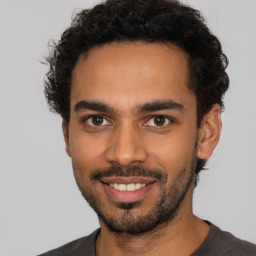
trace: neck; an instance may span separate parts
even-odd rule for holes
[[[184,202],[181,206],[175,218],[168,223],[163,223],[153,230],[140,234],[132,235],[123,233],[119,234],[109,231],[105,224],[100,221],[101,231],[97,239],[96,246],[96,256],[127,256],[132,255],[134,256],[147,254],[147,256],[168,255],[172,256],[173,255],[186,256],[191,254],[200,246],[207,236],[210,229],[208,225],[192,213],[192,205],[185,207],[189,205]]]

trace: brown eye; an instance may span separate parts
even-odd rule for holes
[[[93,116],[95,117],[91,117],[91,121],[93,125],[97,126],[102,125],[103,121],[104,120],[102,116]]]
[[[154,116],[150,118],[146,125],[148,126],[157,127],[162,127],[167,125],[171,123],[171,122],[170,118],[164,116],[158,115],[160,116]]]
[[[163,126],[165,124],[166,120],[166,118],[162,116],[157,116],[155,117],[154,117],[153,121],[156,126]]]
[[[104,117],[99,115],[94,115],[96,116],[91,116],[88,118],[86,120],[87,125],[94,127],[105,126],[106,126],[110,124]]]

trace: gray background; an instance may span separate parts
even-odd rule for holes
[[[61,119],[48,112],[43,93],[43,77],[48,68],[38,62],[48,53],[47,44],[50,39],[59,39],[61,33],[70,23],[72,10],[92,6],[97,1],[73,0],[0,0],[0,164],[0,256],[32,256],[61,245],[67,242],[90,233],[99,225],[96,216],[81,196],[74,181],[70,160],[65,154],[61,128]],[[202,174],[199,185],[195,192],[194,201],[194,210],[201,218],[209,220],[223,229],[228,230],[239,237],[256,243],[256,199],[256,170],[254,161],[256,156],[256,70],[256,32],[255,28],[256,20],[256,1],[250,0],[190,0],[189,3],[203,12],[211,29],[218,35],[230,60],[228,71],[231,81],[231,87],[225,98],[226,110],[222,116],[223,120],[222,138],[208,165],[209,169]]]

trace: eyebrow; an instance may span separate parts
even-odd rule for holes
[[[135,107],[134,112],[136,113],[151,112],[162,110],[177,110],[182,112],[184,111],[184,107],[183,105],[172,100],[159,100],[152,102],[143,104]],[[74,109],[75,111],[88,110],[96,111],[100,112],[111,113],[115,112],[115,109],[103,103],[99,102],[91,102],[83,100],[75,104]]]
[[[106,104],[98,102],[90,102],[82,100],[75,104],[74,109],[76,111],[85,110],[89,110],[103,112],[114,112],[114,109],[109,106],[106,105]]]
[[[144,104],[138,107],[136,111],[136,112],[140,113],[141,112],[152,112],[162,110],[178,110],[182,112],[184,111],[184,107],[183,105],[172,100],[159,100],[161,101],[156,101],[149,103]]]

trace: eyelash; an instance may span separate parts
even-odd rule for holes
[[[174,119],[168,116],[162,115],[156,115],[149,117],[149,118],[147,122],[148,124],[152,119],[153,123],[154,121],[153,122],[154,118],[164,118],[165,120],[163,125],[147,125],[145,126],[153,127],[159,129],[164,128],[169,124],[174,123]],[[166,125],[166,121],[168,122]]]
[[[93,118],[98,118],[96,117],[101,118],[102,118],[104,123],[104,121],[107,121],[109,123],[111,122],[109,121],[108,120],[108,119],[102,115],[91,115],[89,116],[88,116],[82,119],[82,121],[83,125],[86,121],[88,124],[88,119],[89,120]],[[99,128],[106,125],[97,125],[87,124],[89,125],[88,126],[96,128]]]
[[[150,116],[144,124],[144,126],[149,127],[153,127],[157,129],[162,129],[166,127],[167,125],[175,122],[174,118],[170,117],[171,116],[161,115],[152,115],[154,116]],[[89,127],[98,129],[102,127],[111,125],[111,122],[103,115],[91,115],[86,117],[81,120],[81,121],[84,125],[86,121],[87,123],[87,124]],[[107,122],[109,124],[100,124],[98,125],[88,124],[88,120],[89,120],[92,118],[102,118],[103,122]],[[164,124],[162,125],[151,125],[147,124],[152,120],[154,123],[153,119],[156,118],[164,118]],[[166,121],[168,122],[166,125]]]

